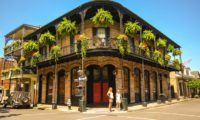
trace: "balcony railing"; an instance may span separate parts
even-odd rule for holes
[[[22,47],[21,41],[19,40],[17,40],[12,43],[12,44],[5,46],[4,51],[5,55],[10,54],[21,49]]]
[[[20,68],[13,68],[11,69],[3,70],[2,73],[2,79],[9,79],[22,77],[21,70],[20,72]],[[23,73],[24,74],[31,74],[33,73],[29,70],[23,70],[22,74]]]
[[[105,49],[117,49],[116,39],[112,38],[111,38],[107,40],[95,39],[97,40],[92,39],[94,40],[89,40],[88,44],[88,48],[89,50],[94,49],[104,48]],[[130,49],[131,54],[137,55],[143,58],[150,59],[148,60],[154,61],[153,56],[153,51],[150,51],[150,55],[148,56],[137,46],[131,46]],[[76,52],[77,50],[77,44],[74,44],[70,46],[65,46],[61,47],[61,56],[65,56]],[[43,62],[41,61],[46,61],[50,59],[48,56],[49,55],[40,55],[42,56],[40,61]],[[171,60],[170,63],[169,62],[168,66],[173,66],[173,64]],[[104,41],[106,42],[103,42]]]

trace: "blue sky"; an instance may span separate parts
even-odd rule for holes
[[[193,59],[187,66],[191,67],[192,70],[200,70],[200,62],[199,64],[200,56],[200,29],[200,0],[114,0],[120,3],[141,17],[155,27],[182,46],[183,55],[182,56],[183,61],[187,61],[189,59]],[[24,23],[28,24],[37,25],[44,25],[60,16],[78,6],[88,1],[89,0],[0,0],[0,37],[1,41],[0,48],[0,57],[3,57],[4,35],[13,29]]]

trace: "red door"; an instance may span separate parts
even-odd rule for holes
[[[107,83],[103,83],[103,101],[104,103],[108,103],[108,101],[107,92],[109,88],[109,84],[106,82]]]
[[[94,104],[98,104],[101,103],[101,83],[94,83],[93,86],[93,102]]]

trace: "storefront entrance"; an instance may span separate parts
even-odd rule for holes
[[[87,79],[88,77],[87,84],[87,104],[98,105],[103,105],[107,103],[108,102],[108,98],[106,94],[110,86],[111,87],[113,88],[113,92],[114,94],[116,90],[115,79],[115,74],[114,76],[115,67],[112,65],[106,65],[102,68],[101,68],[97,65],[91,65],[87,67]]]

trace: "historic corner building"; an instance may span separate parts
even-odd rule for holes
[[[173,66],[161,66],[150,57],[147,57],[141,53],[138,47],[141,40],[142,31],[135,37],[128,40],[133,49],[132,48],[131,54],[124,55],[123,60],[118,50],[116,49],[115,40],[118,35],[123,32],[124,23],[128,21],[137,21],[141,24],[142,30],[148,29],[152,30],[157,37],[161,37],[166,39],[168,44],[172,44],[176,49],[181,47],[173,41],[141,18],[120,4],[112,1],[91,1],[80,6],[36,30],[24,38],[26,40],[38,40],[40,35],[47,31],[56,36],[56,44],[61,47],[61,55],[57,62],[57,72],[55,76],[55,65],[53,61],[48,58],[51,47],[47,46],[40,46],[40,52],[42,59],[38,65],[38,73],[37,71],[38,79],[38,95],[37,103],[51,104],[55,102],[60,105],[65,104],[68,99],[71,99],[73,105],[77,105],[79,97],[76,96],[76,91],[78,74],[77,72],[82,65],[82,59],[76,55],[75,49],[76,37],[72,36],[59,37],[55,27],[62,21],[64,17],[72,21],[76,21],[76,25],[80,31],[79,33],[84,32],[90,39],[88,45],[87,56],[84,60],[84,70],[87,76],[86,90],[86,101],[88,105],[94,105],[107,103],[108,101],[106,94],[109,87],[112,87],[115,94],[116,89],[120,89],[124,97],[128,98],[128,103],[137,103],[155,101],[159,99],[159,95],[164,94],[166,98],[170,98],[170,86],[169,75],[170,71],[177,71]],[[112,14],[114,20],[114,24],[107,27],[99,27],[93,24],[90,18],[92,18],[100,7],[108,11]],[[161,53],[165,54],[165,49],[163,49]],[[155,49],[152,44],[152,50]]]

